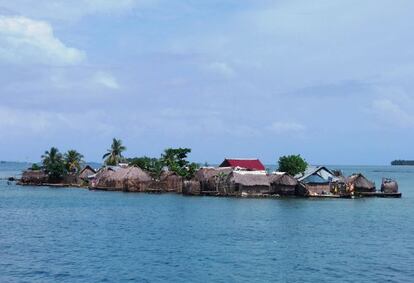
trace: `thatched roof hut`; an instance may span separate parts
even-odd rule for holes
[[[118,168],[115,172],[111,169],[104,169],[100,171],[97,175],[93,185],[94,188],[108,190],[134,191],[144,191],[149,183],[153,180],[148,173],[137,167],[128,167],[126,168]]]
[[[204,167],[202,168],[201,168],[196,172],[195,177],[198,181],[207,181],[213,177],[214,177],[220,174],[226,174],[226,175],[230,174],[233,170],[233,168],[231,167]]]
[[[381,191],[381,192],[386,193],[398,193],[398,183],[394,180],[385,178],[382,180]]]
[[[40,185],[48,182],[49,180],[49,176],[42,170],[27,170],[25,171],[24,171],[20,180],[21,185],[22,184],[31,185]]]
[[[87,165],[79,172],[79,173],[78,177],[82,180],[88,180],[88,177],[94,175],[96,173],[95,168],[94,170],[91,166]]]
[[[354,174],[347,178],[347,183],[351,186],[352,186],[355,192],[375,192],[376,190],[375,183],[372,182],[368,180],[365,176],[360,173],[356,174]]]
[[[183,189],[183,177],[179,176],[177,173],[170,171],[163,171],[160,177],[159,183],[159,187],[164,191],[181,193]]]
[[[27,170],[22,173],[22,176],[19,183],[21,184],[34,185],[40,185],[48,182],[49,180],[49,176],[42,170]]]
[[[285,173],[273,174],[269,176],[269,181],[271,185],[271,193],[275,194],[284,195],[296,195],[296,189],[298,185],[298,181],[293,177]]]
[[[200,195],[201,193],[200,186],[200,182],[198,181],[193,180],[187,181],[186,179],[183,183],[183,188],[182,193],[185,195]]]
[[[250,172],[241,172],[233,171],[228,177],[226,182],[228,186],[225,193],[229,194],[242,195],[262,195],[270,193],[270,187],[269,177],[265,174],[261,174]]]
[[[230,173],[233,172],[233,168],[229,167],[219,167],[215,168],[209,167],[201,168],[196,172],[194,179],[200,182],[200,190],[205,193],[218,192],[220,187],[224,186],[225,181]]]
[[[269,176],[269,180],[271,184],[281,185],[286,186],[296,186],[298,183],[298,181],[293,177],[286,173],[281,173],[283,174],[273,174]]]

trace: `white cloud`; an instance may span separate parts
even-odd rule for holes
[[[305,126],[299,123],[293,122],[284,122],[279,121],[272,123],[269,128],[272,132],[279,133],[283,133],[294,132],[298,133],[303,132],[306,128]]]
[[[11,63],[36,63],[52,65],[70,65],[78,63],[85,59],[85,55],[82,51],[67,46],[54,35],[51,25],[46,22],[33,20],[25,17],[15,16],[0,16],[0,61]]]
[[[93,80],[96,84],[106,87],[110,89],[119,89],[120,87],[116,79],[113,75],[110,74],[105,72],[99,71],[94,75]]]
[[[33,17],[54,20],[59,20],[72,21],[77,20],[87,15],[102,13],[115,14],[130,10],[137,6],[145,6],[152,5],[159,0],[69,0],[56,0],[52,1],[48,0],[38,0],[33,3],[27,3],[30,1],[24,0],[0,0],[0,6],[10,11]]]
[[[373,101],[372,106],[372,111],[377,117],[379,121],[387,126],[391,126],[403,128],[409,128],[414,127],[414,115],[413,115],[407,111],[401,106],[395,102],[389,99],[383,98],[385,99],[380,99]]]
[[[60,113],[51,111],[37,110],[18,109],[0,106],[0,131],[5,132],[13,136],[20,135],[27,136],[27,134],[49,134],[53,135],[57,132],[61,132],[76,131],[76,133],[86,133],[93,132],[97,134],[105,134],[113,132],[113,127],[105,121],[107,116],[104,112],[100,111],[73,112],[71,113]],[[88,120],[89,124],[94,126],[78,127]]]

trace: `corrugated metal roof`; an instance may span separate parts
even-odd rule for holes
[[[313,183],[313,181],[316,183],[325,183],[337,179],[331,171],[327,168],[323,166],[308,166],[308,167],[304,173],[296,175],[295,178],[302,182],[307,183]],[[317,176],[313,178],[309,178],[312,176]],[[321,180],[322,178],[323,182]]]
[[[239,167],[244,168],[250,170],[255,170],[262,171],[266,170],[264,166],[259,159],[249,159],[231,158],[226,158],[219,167]]]

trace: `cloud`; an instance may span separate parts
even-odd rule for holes
[[[83,61],[85,57],[84,52],[67,46],[54,35],[51,25],[46,22],[33,20],[26,17],[16,16],[0,16],[0,61],[11,63],[26,64],[28,63],[52,65],[71,65],[79,63]]]
[[[88,133],[92,132],[100,134],[105,134],[113,132],[113,127],[106,122],[107,115],[101,111],[69,112],[57,112],[41,110],[33,110],[5,107],[0,107],[0,131],[5,132],[13,136],[20,135],[27,136],[27,134],[42,135],[48,134],[53,135],[59,132],[66,133],[69,131],[75,131],[78,133]],[[86,121],[94,127],[79,127]]]
[[[305,131],[306,127],[303,125],[299,123],[293,122],[286,122],[278,121],[271,124],[268,129],[273,132],[276,133],[280,134],[283,133],[299,133]]]
[[[0,7],[7,11],[13,11],[20,14],[29,15],[33,17],[54,20],[75,21],[85,16],[99,13],[116,14],[131,10],[132,9],[137,6],[149,6],[159,1],[157,0],[73,0],[69,1],[65,0],[56,0],[52,1],[48,0],[36,0],[34,4],[26,3],[29,1],[23,0],[15,0],[11,1],[7,0],[0,0]]]
[[[96,84],[103,86],[110,89],[119,89],[120,87],[116,79],[113,75],[110,74],[105,72],[99,71],[94,75],[93,80]]]
[[[393,101],[389,99],[383,98],[385,99],[380,99],[373,101],[371,110],[380,122],[385,125],[388,126],[403,128],[410,128],[414,127],[414,115],[403,109],[403,107]]]

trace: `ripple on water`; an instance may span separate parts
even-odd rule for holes
[[[20,187],[0,185],[0,282],[249,282],[334,282],[410,282],[414,276],[414,220],[413,193],[409,189],[414,179],[403,172],[401,185],[404,195],[403,199],[381,199],[314,201],[296,199],[282,200],[255,200],[212,198],[188,198],[177,195],[148,195],[83,191],[79,190]],[[371,170],[367,174],[377,181],[380,175]]]

